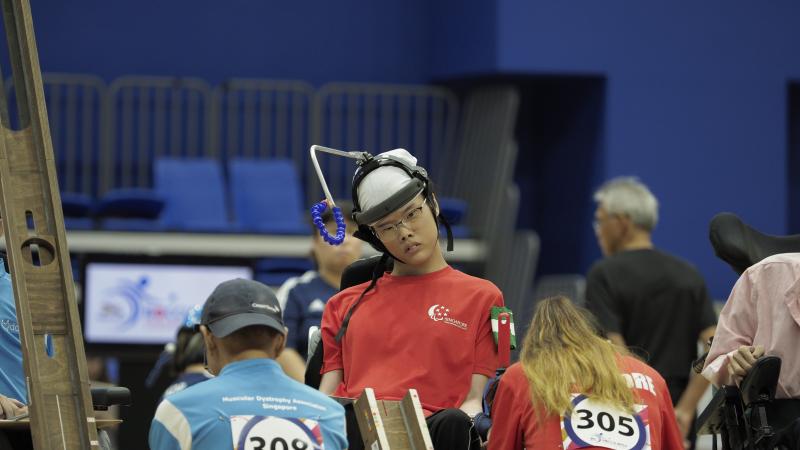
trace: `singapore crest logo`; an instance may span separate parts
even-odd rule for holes
[[[464,331],[467,331],[468,326],[465,322],[452,318],[450,312],[450,308],[444,305],[434,304],[428,310],[428,317],[435,322],[442,322],[456,327]]]

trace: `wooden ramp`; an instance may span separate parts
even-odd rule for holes
[[[17,130],[10,129],[9,112],[4,97],[0,106],[0,209],[16,304],[30,404],[30,423],[34,446],[38,450],[99,449],[90,393],[81,331],[65,234],[51,139],[47,118],[39,64],[28,0],[2,0],[4,25],[8,43],[21,127]],[[45,339],[52,339],[51,352],[46,348]]]
[[[411,388],[401,401],[376,400],[373,389],[367,388],[354,403],[354,408],[361,435],[367,450],[434,450],[417,392]]]

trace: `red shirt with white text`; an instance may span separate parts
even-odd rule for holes
[[[644,363],[632,357],[621,357],[619,364],[621,374],[634,392],[635,403],[634,414],[618,411],[614,408],[592,403],[585,395],[575,394],[573,398],[573,413],[565,416],[552,415],[538,422],[531,396],[528,379],[519,363],[512,365],[502,377],[496,393],[491,413],[493,423],[489,439],[489,450],[556,449],[572,450],[586,448],[674,450],[683,450],[683,440],[676,421],[670,396],[664,380],[656,371]]]
[[[433,273],[415,276],[395,276],[388,273],[378,280],[376,287],[365,296],[354,312],[342,341],[337,343],[335,337],[349,308],[366,288],[367,283],[348,288],[330,299],[323,314],[321,331],[324,348],[323,373],[343,369],[343,381],[335,392],[335,396],[357,398],[366,387],[373,388],[378,399],[400,400],[411,387],[418,391],[423,408],[427,414],[446,408],[457,408],[463,403],[469,391],[473,373],[492,377],[498,364],[496,346],[493,339],[490,320],[490,307],[503,305],[502,293],[491,282],[467,275],[448,266]]]

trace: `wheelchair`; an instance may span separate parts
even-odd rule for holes
[[[739,386],[722,386],[717,390],[710,403],[697,419],[696,424],[698,435],[709,434],[714,435],[713,448],[717,449],[717,433],[722,436],[722,450],[764,450],[776,448],[778,441],[785,442],[780,433],[792,433],[789,429],[782,430],[775,423],[776,402],[775,393],[781,366],[781,359],[771,355],[759,359]],[[716,255],[731,266],[740,275],[750,266],[773,254],[800,252],[800,235],[784,236],[772,236],[759,232],[746,224],[733,214],[721,213],[714,217],[710,224],[710,239]]]

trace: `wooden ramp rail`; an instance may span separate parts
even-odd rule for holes
[[[29,0],[2,0],[3,17],[16,92],[20,129],[12,131],[5,97],[0,104],[0,207],[22,345],[24,369],[27,379],[31,431],[35,450],[100,449],[93,412],[83,344],[66,241],[51,139],[48,123]],[[48,339],[52,346],[44,345]]]
[[[354,408],[359,428],[366,450],[434,450],[417,392],[411,388],[401,401],[377,400],[372,389],[367,388],[354,403]]]

